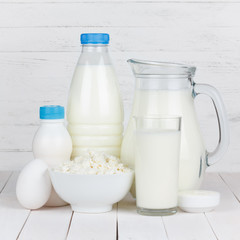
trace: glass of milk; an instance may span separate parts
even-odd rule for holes
[[[181,121],[181,117],[177,116],[155,116],[151,117],[134,117],[136,126],[135,135],[136,144],[135,145],[135,166],[136,190],[137,212],[143,215],[157,215],[161,216],[173,214],[177,212],[178,186],[179,163],[180,143]]]

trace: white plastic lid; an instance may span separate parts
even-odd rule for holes
[[[185,191],[180,191],[178,195],[178,205],[183,211],[190,212],[207,212],[211,211],[219,204],[220,200],[220,193],[218,192],[202,190],[187,190]]]

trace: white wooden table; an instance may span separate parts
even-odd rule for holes
[[[172,240],[238,240],[240,239],[240,173],[223,173],[219,174],[215,173],[207,174],[203,186],[204,189],[215,190],[221,192],[221,203],[215,211],[207,213],[190,214],[179,211],[176,215],[164,217],[151,217],[138,215],[136,212],[135,202],[129,195],[122,201],[114,206],[111,212],[100,214],[83,214],[72,212],[70,206],[55,208],[44,208],[32,211],[22,208],[16,200],[15,191],[15,186],[18,173],[14,172],[0,172],[0,240],[16,239],[31,240],[40,240],[79,239],[83,240],[96,239],[106,240],[121,239],[153,240],[158,239],[163,240],[167,239]]]

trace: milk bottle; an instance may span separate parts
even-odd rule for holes
[[[64,162],[69,160],[71,155],[72,149],[72,143],[71,138],[64,124],[64,107],[56,105],[49,105],[40,107],[40,113],[41,125],[34,137],[32,146],[34,158],[42,160],[51,168]],[[46,206],[62,206],[68,204],[60,198],[57,194],[53,188],[50,197],[45,205]]]
[[[100,33],[81,34],[82,52],[75,70],[72,81],[69,94],[67,111],[68,129],[72,138],[73,146],[72,158],[76,157],[86,150],[91,149],[108,153],[119,157],[122,139],[123,125],[123,109],[119,91],[118,83],[115,71],[111,62],[108,52],[109,34]]]

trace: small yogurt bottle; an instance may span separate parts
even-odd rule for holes
[[[48,167],[52,168],[66,161],[70,160],[71,155],[72,151],[72,141],[70,136],[64,124],[64,107],[56,105],[49,105],[40,107],[40,116],[41,124],[33,139],[33,143],[32,147],[34,158],[43,160],[48,166]],[[53,188],[49,201],[44,205],[49,206],[61,206],[66,205],[66,202],[59,198]]]

